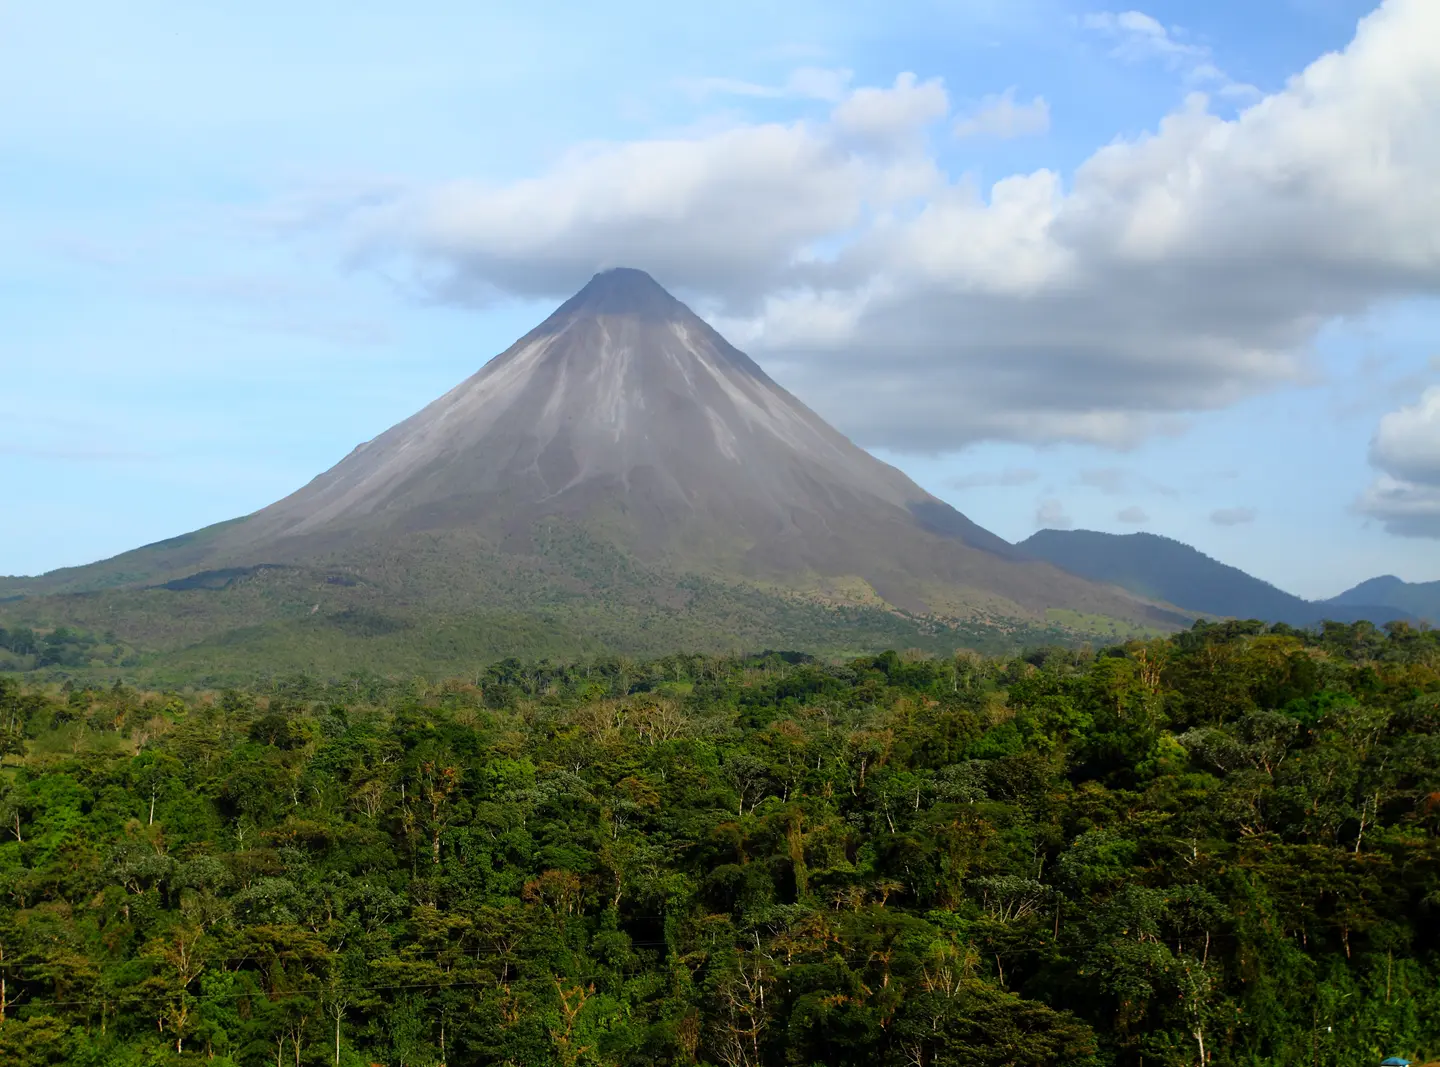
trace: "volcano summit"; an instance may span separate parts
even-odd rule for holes
[[[132,615],[137,598],[200,593],[250,605],[239,615],[201,611],[200,633],[168,633],[169,642],[213,637],[231,623],[253,626],[294,618],[301,605],[322,618],[381,616],[406,629],[418,613],[449,619],[496,609],[533,618],[566,607],[568,622],[606,646],[637,645],[627,636],[634,627],[692,632],[702,600],[726,589],[723,616],[702,627],[720,640],[757,639],[798,648],[805,633],[787,633],[784,616],[849,608],[953,619],[1025,620],[1040,626],[1055,609],[1142,624],[1174,624],[1178,616],[1113,587],[1093,584],[1023,555],[833,429],[643,271],[621,268],[600,273],[541,324],[449,393],[354,451],[303,489],[252,515],[83,568],[57,572],[0,590],[27,594],[15,610],[75,615],[73,598],[53,594],[101,589],[129,593],[111,614]],[[746,604],[756,607],[770,622],[748,617]]]
[[[618,269],[601,273],[546,321],[447,395],[354,452],[312,484],[247,520],[235,537],[255,546],[461,526],[515,539],[547,515],[599,524],[619,546],[645,560],[665,561],[689,570],[783,582],[802,575],[869,584],[883,598],[905,607],[924,607],[921,585],[947,575],[945,556],[972,564],[1013,562],[1015,551],[850,442],[764,374],[758,366],[640,270]],[[1000,566],[1003,594],[1040,607],[1013,566]]]

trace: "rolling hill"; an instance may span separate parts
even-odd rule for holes
[[[1369,582],[1333,600],[1312,602],[1286,592],[1233,566],[1226,565],[1179,541],[1150,533],[1114,534],[1083,530],[1041,530],[1017,545],[1021,551],[1075,574],[1099,582],[1112,583],[1143,597],[1161,601],[1204,615],[1282,622],[1294,626],[1312,626],[1324,620],[1348,622],[1366,620],[1380,624],[1393,620],[1416,618],[1419,612],[1377,599],[1367,601]]]
[[[1440,625],[1440,581],[1421,583],[1408,583],[1391,574],[1368,580],[1324,602],[1328,605],[1342,606],[1376,604],[1399,610],[1434,625]]]

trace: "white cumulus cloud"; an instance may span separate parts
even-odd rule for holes
[[[952,129],[956,137],[988,136],[1003,139],[1042,134],[1048,131],[1050,124],[1050,106],[1042,96],[1037,95],[1028,103],[1015,101],[1015,87],[1010,87],[1000,94],[985,97],[975,110],[957,120]]]
[[[1424,392],[1418,402],[1385,415],[1381,420],[1371,447],[1372,463],[1395,477],[1414,482],[1440,486],[1440,387],[1431,387]]]
[[[586,146],[530,179],[497,185],[461,181],[365,199],[344,215],[345,232],[371,256],[407,261],[435,297],[479,303],[506,294],[563,298],[604,266],[641,266],[678,291],[828,418],[866,445],[935,453],[983,439],[1091,442],[1121,447],[1183,427],[1186,413],[1216,408],[1302,377],[1311,340],[1325,323],[1408,295],[1440,293],[1440,5],[1431,0],[1389,0],[1363,21],[1348,48],[1317,59],[1279,91],[1224,119],[1198,93],[1146,135],[1105,145],[1068,176],[1042,169],[983,185],[944,173],[928,150],[927,134],[951,115],[941,82],[904,73],[888,87],[850,87],[822,120],[739,125],[672,139]],[[1208,51],[1133,13],[1094,24],[1156,54],[1211,63]]]
[[[832,114],[832,125],[844,137],[858,138],[863,142],[883,147],[911,136],[918,130],[945,117],[949,109],[948,97],[942,81],[937,78],[920,82],[912,72],[898,75],[891,88],[859,88],[839,103]]]
[[[1382,417],[1370,448],[1370,462],[1380,473],[1358,502],[1358,510],[1382,521],[1389,532],[1402,536],[1440,538],[1440,386],[1426,390],[1416,403],[1403,407]]]

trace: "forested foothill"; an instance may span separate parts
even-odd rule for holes
[[[1352,1065],[1440,1054],[1440,633],[1401,626],[1331,625],[1316,633],[1242,623],[1202,624],[1175,636],[1097,650],[1048,648],[1009,658],[889,653],[831,664],[797,654],[556,664],[505,661],[453,682],[290,677],[250,691],[157,691],[0,677],[0,1063],[91,1065],[745,1065]]]
[[[100,636],[71,627],[61,626],[38,632],[27,626],[6,627],[0,624],[0,672],[10,672],[114,666],[135,667],[141,662],[139,655],[110,632]]]

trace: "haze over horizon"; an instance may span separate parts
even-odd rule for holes
[[[316,4],[299,15],[266,3],[224,16],[172,4],[143,23],[97,4],[0,11],[0,86],[28,105],[0,116],[0,145],[13,165],[0,210],[0,310],[10,327],[0,345],[0,439],[9,505],[0,517],[0,573],[33,573],[91,561],[269,505],[476,371],[603,267],[646,269],[836,427],[987,528],[1015,542],[1042,526],[1164,533],[1304,597],[1326,597],[1381,573],[1416,581],[1440,579],[1440,186],[1440,6],[1420,0],[1289,0],[1260,14],[1237,2],[1113,11],[1057,0],[908,7],[898,18],[866,5],[739,5],[722,26],[653,4],[564,5],[565,15],[497,4],[484,16],[441,2],[387,15]]]

